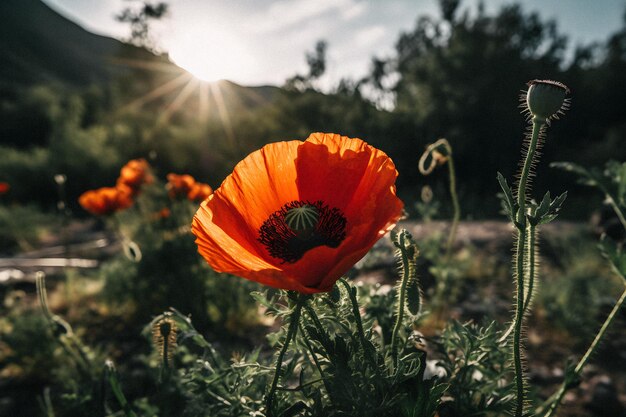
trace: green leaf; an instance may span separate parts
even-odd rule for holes
[[[602,254],[609,262],[613,270],[626,281],[626,252],[622,244],[617,244],[604,234],[603,234],[598,246]]]
[[[536,217],[540,218],[547,214],[550,208],[551,204],[551,198],[549,190],[544,196],[541,202],[537,208],[536,214]]]
[[[497,174],[497,179],[503,192],[501,199],[503,203],[503,207],[506,213],[511,220],[513,220],[517,209],[517,205],[513,196],[512,191],[508,183],[501,173],[499,171]]]
[[[561,207],[567,196],[567,192],[565,192],[560,195],[550,202],[549,207],[546,213],[541,216],[537,215],[536,218],[537,223],[532,224],[545,224],[550,222],[556,218],[561,209]],[[550,198],[549,197],[549,193],[545,194]],[[543,205],[544,201],[540,204]],[[536,211],[539,212],[540,208]],[[545,195],[544,198],[545,201]]]

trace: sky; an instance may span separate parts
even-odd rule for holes
[[[390,57],[400,33],[412,30],[419,15],[439,16],[438,0],[166,0],[170,5],[170,15],[154,29],[160,46],[179,65],[208,80],[225,78],[243,85],[282,84],[287,77],[306,72],[305,51],[312,51],[317,40],[327,40],[327,72],[321,81],[322,86],[333,86],[343,77],[356,79],[368,73],[372,57]],[[555,19],[561,32],[569,36],[570,46],[604,40],[622,26],[622,18],[626,9],[626,0],[526,0],[521,2],[525,11],[537,11],[545,19]],[[115,21],[114,14],[137,2],[125,0],[43,0],[51,7],[92,32],[123,39],[129,35],[129,26]],[[510,0],[484,0],[487,12],[495,11],[504,5],[514,3]],[[474,9],[479,0],[465,0],[460,7]]]

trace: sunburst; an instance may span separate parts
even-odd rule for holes
[[[230,105],[237,105],[238,110],[249,110],[244,101],[253,102],[259,105],[268,103],[264,97],[252,90],[237,88],[231,83],[225,80],[215,81],[206,81],[171,62],[154,62],[143,60],[118,59],[112,62],[117,65],[151,71],[159,74],[159,78],[164,79],[153,88],[120,107],[119,112],[130,111],[139,111],[147,105],[158,100],[165,100],[166,104],[162,106],[156,122],[160,125],[169,122],[172,116],[178,112],[189,114],[191,109],[197,109],[196,114],[197,120],[202,123],[211,123],[217,121],[212,116],[211,109],[215,106],[217,118],[230,144],[233,146],[237,143],[235,130],[232,123]]]

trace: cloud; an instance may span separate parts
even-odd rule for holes
[[[248,17],[255,22],[255,32],[259,33],[276,32],[285,30],[300,24],[308,23],[313,20],[317,19],[328,13],[337,13],[345,20],[349,20],[362,14],[365,10],[365,5],[357,0],[281,0],[273,2],[267,9]]]
[[[385,27],[381,25],[375,25],[360,30],[356,33],[354,37],[354,41],[356,45],[362,47],[369,46],[385,37],[386,33]]]
[[[353,2],[353,4],[345,8],[341,11],[341,15],[344,20],[350,20],[355,18],[361,15],[366,11],[366,7],[365,3],[361,2]]]

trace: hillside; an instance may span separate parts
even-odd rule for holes
[[[53,82],[58,82],[69,87],[82,87],[109,81],[130,71],[127,62],[131,61],[158,63],[162,71],[175,75],[184,72],[164,56],[157,56],[147,50],[104,36],[94,34],[56,12],[40,0],[1,0],[0,5],[0,53],[3,63],[0,67],[0,87],[14,87]],[[270,87],[251,87],[257,95],[261,96],[266,100],[271,98],[275,89]],[[239,85],[228,83],[230,87],[237,89]]]
[[[5,86],[28,85],[56,81],[72,87],[79,87],[108,80],[113,76],[121,74],[125,68],[115,64],[113,58],[127,56],[144,59],[158,59],[149,52],[114,39],[90,33],[77,24],[60,15],[39,0],[3,0],[0,4],[0,14],[2,21],[0,28],[0,54],[3,58],[3,64],[0,68],[0,84]]]
[[[67,92],[84,92],[96,85],[103,91],[114,82],[118,82],[118,89],[123,91],[121,107],[131,103],[139,103],[138,112],[162,112],[164,108],[175,107],[178,114],[189,114],[197,119],[200,94],[208,95],[205,117],[209,120],[223,119],[223,113],[235,114],[248,111],[271,102],[279,89],[271,86],[245,87],[225,80],[211,87],[203,87],[182,69],[169,61],[166,55],[158,56],[147,50],[104,36],[94,34],[56,12],[40,0],[0,0],[0,54],[2,61],[0,68],[0,145],[26,147],[47,143],[53,123],[46,103],[56,99],[42,99],[37,92],[34,99],[24,92],[34,86],[55,86],[53,96],[59,97]],[[183,90],[190,100],[178,100]],[[164,88],[175,83],[175,88]],[[219,98],[213,93],[219,89]],[[163,91],[155,95],[153,91]]]

